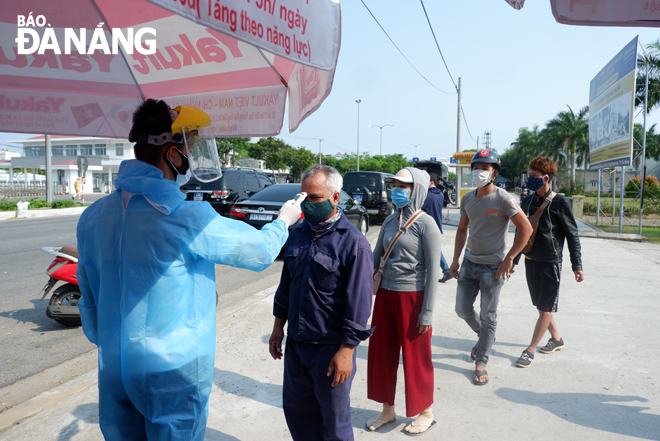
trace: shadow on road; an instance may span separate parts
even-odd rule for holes
[[[648,402],[648,399],[642,397],[585,393],[537,393],[532,391],[501,388],[496,391],[496,396],[515,403],[539,407],[566,421],[586,427],[627,436],[651,440],[657,440],[660,433],[660,415],[642,413],[649,407],[623,405],[614,403],[633,402]],[[551,421],[546,421],[549,425]]]

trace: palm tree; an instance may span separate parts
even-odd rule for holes
[[[645,46],[649,57],[649,80],[648,103],[647,111],[649,112],[660,106],[660,39]],[[637,62],[638,70],[636,85],[636,106],[643,106],[644,102],[644,92],[646,76],[645,57],[643,53],[639,53]]]
[[[589,107],[585,106],[576,114],[569,105],[567,106],[569,110],[560,112],[551,120],[547,124],[542,133],[546,142],[546,154],[553,157],[560,165],[566,162],[570,169],[570,184],[571,188],[575,188],[575,171],[578,152],[582,154],[584,151],[588,152],[589,146],[588,115]],[[564,154],[567,159],[564,161],[562,157]]]

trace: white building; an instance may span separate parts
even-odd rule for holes
[[[110,192],[114,190],[114,182],[117,176],[121,161],[128,159],[134,159],[133,144],[125,139],[86,137],[78,137],[51,135],[52,162],[52,175],[51,180],[55,185],[64,186],[70,194],[74,192],[74,184],[79,176],[77,162],[79,157],[85,157],[89,165],[85,175],[86,181],[84,188],[84,193]],[[36,137],[8,142],[22,145],[26,155],[22,157],[11,157],[9,161],[0,161],[0,167],[9,170],[10,182],[27,182],[35,179],[34,169],[45,170],[45,136],[41,135]],[[33,169],[32,179],[25,173],[15,173],[14,169]]]

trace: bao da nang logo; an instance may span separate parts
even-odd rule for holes
[[[42,54],[47,50],[51,50],[56,54],[65,54],[70,55],[73,46],[78,54],[92,54],[98,51],[107,55],[112,54],[117,55],[120,45],[127,54],[134,54],[133,50],[145,55],[156,54],[156,32],[155,28],[145,27],[141,28],[136,31],[132,28],[127,28],[125,35],[121,29],[115,28],[111,29],[111,39],[110,44],[103,28],[104,22],[99,23],[91,35],[89,46],[87,42],[87,29],[64,28],[64,51],[59,42],[54,29],[48,24],[45,16],[41,15],[34,17],[31,12],[27,17],[22,15],[17,16],[18,33],[15,41],[18,46],[17,50],[18,54],[31,54],[35,53]],[[35,28],[43,28],[42,36]],[[150,39],[147,35],[154,37]]]

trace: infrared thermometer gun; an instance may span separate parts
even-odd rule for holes
[[[294,202],[296,203],[301,202],[306,198],[307,194],[306,192],[300,192],[302,193],[298,193],[293,199]]]

